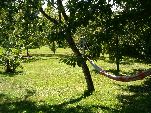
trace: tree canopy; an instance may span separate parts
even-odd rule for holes
[[[151,55],[151,27],[151,4],[150,0],[143,1],[139,0],[115,0],[111,1],[101,0],[0,0],[0,28],[1,32],[0,36],[0,46],[6,51],[2,56],[19,56],[20,52],[24,46],[27,50],[32,46],[40,47],[40,45],[46,44],[52,44],[51,47],[54,52],[55,50],[55,44],[62,45],[68,45],[72,50],[74,54],[73,57],[63,61],[69,64],[69,61],[74,62],[70,64],[73,65],[77,64],[82,67],[86,81],[87,85],[89,91],[93,91],[94,87],[88,67],[86,63],[86,57],[96,58],[100,56],[100,53],[106,53],[110,55],[113,59],[116,59],[116,63],[119,65],[120,61],[124,56],[133,57],[141,59],[150,61]],[[84,56],[77,46],[77,42],[79,41],[80,37],[84,37],[86,39],[89,46],[89,50]],[[11,60],[12,57],[3,57],[3,61],[7,68],[11,68],[10,63],[16,60]],[[116,12],[113,8],[117,8]],[[17,57],[18,61],[20,57]],[[18,62],[16,65],[19,66]],[[18,52],[13,52],[15,50]]]

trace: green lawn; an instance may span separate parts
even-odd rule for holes
[[[84,92],[86,89],[86,85],[84,77],[81,68],[77,66],[74,68],[65,64],[60,62],[60,58],[67,55],[71,54],[71,49],[58,49],[55,56],[47,47],[43,47],[40,49],[36,49],[30,50],[30,54],[34,57],[29,60],[22,63],[23,70],[17,70],[20,72],[13,74],[7,74],[3,72],[3,68],[0,66],[0,113],[151,113],[151,81],[150,76],[141,81],[137,81],[133,82],[123,83],[111,80],[103,76],[96,73],[88,62],[87,63],[89,66],[92,76],[95,88],[95,92],[89,96],[84,96]],[[121,72],[126,74],[130,74],[134,73],[138,70],[146,69],[151,67],[150,65],[132,61],[124,61],[121,65]],[[115,64],[111,63],[106,59],[97,61],[97,64],[108,70],[112,73],[115,69]]]

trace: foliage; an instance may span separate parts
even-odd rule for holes
[[[1,62],[6,68],[6,72],[15,72],[16,68],[20,65],[21,59],[20,53],[22,52],[23,48],[27,49],[27,56],[29,56],[28,49],[31,48],[40,47],[41,43],[43,41],[42,37],[40,40],[40,36],[41,32],[38,31],[39,25],[37,25],[38,21],[38,14],[37,10],[33,9],[31,5],[29,5],[30,1],[26,1],[26,3],[25,3],[22,1],[4,1],[2,0],[0,3],[1,7],[2,5],[0,12],[0,31],[1,29],[0,38],[0,46],[1,46],[3,50],[3,54],[1,56]]]
[[[116,40],[117,38],[115,37],[118,37],[119,45],[118,43],[118,48],[120,52],[120,58],[121,60],[122,56],[127,56],[137,58],[145,61],[150,62],[150,49],[149,51],[150,46],[150,42],[151,38],[149,34],[150,34],[150,18],[151,18],[149,10],[151,5],[149,1],[147,1],[143,2],[139,0],[135,1],[128,1],[122,0],[118,0],[114,2],[120,5],[122,11],[116,12],[113,19],[111,19],[109,23],[108,33],[111,37],[111,40],[107,44],[111,45],[107,47],[107,49],[108,53],[115,58],[116,56]],[[112,36],[110,35],[111,33],[112,35]]]
[[[80,68],[82,65],[81,66],[82,58],[78,58],[72,55],[73,56],[69,56],[61,58],[60,61],[66,63],[68,65],[70,65],[74,67],[75,67],[77,64]]]
[[[17,11],[15,6],[17,5],[13,2],[8,4],[7,4],[10,8],[5,7],[6,4],[2,7],[0,15],[0,32],[0,44],[2,51],[1,58],[1,64],[6,67],[6,72],[15,72],[16,68],[20,65],[20,55],[19,55],[21,51],[21,43],[19,35],[20,31],[19,28],[21,27],[16,25],[18,25],[17,18],[18,20],[18,15],[16,13]]]
[[[139,113],[140,112],[150,112],[151,109],[150,104],[151,93],[150,88],[150,78],[147,78],[141,81],[131,82],[127,83],[123,83],[111,80],[96,73],[89,64],[89,67],[95,84],[96,90],[92,95],[88,96],[84,96],[83,92],[86,88],[85,79],[82,73],[82,69],[77,66],[74,68],[70,66],[60,62],[59,61],[62,56],[70,55],[72,50],[68,49],[59,48],[55,55],[51,51],[51,54],[48,47],[43,47],[39,49],[31,49],[31,55],[39,56],[39,60],[23,63],[24,71],[23,73],[13,74],[0,73],[0,103],[1,113],[15,112],[38,112],[45,113],[49,112],[54,113],[99,113],[111,113],[118,112],[116,113],[126,112],[130,113],[131,112]],[[132,74],[136,72],[132,72],[141,69],[148,69],[150,66],[143,63],[139,63],[135,61],[133,63],[126,60],[122,65],[122,72],[126,74]],[[107,62],[107,56],[106,61],[100,60],[97,61],[97,64],[110,71],[110,72],[114,70],[115,64]]]
[[[0,65],[1,63],[4,67],[5,65],[5,71],[9,73],[11,72],[14,73],[18,67],[19,67],[23,68],[22,67],[20,64],[21,60],[21,56],[19,55],[20,51],[17,49],[10,49],[10,48],[6,50],[7,49],[3,48],[3,52],[1,56],[0,54]]]
[[[64,60],[62,60],[68,64],[75,66],[77,64],[82,67],[86,81],[88,86],[88,90],[94,91],[93,83],[91,77],[85,58],[88,56],[94,59],[99,57],[101,51],[102,54],[107,53],[114,59],[116,59],[116,63],[119,65],[121,60],[124,56],[135,57],[139,58],[150,59],[150,12],[150,5],[149,1],[142,2],[139,0],[126,1],[124,0],[114,0],[112,5],[110,0],[67,0],[64,5],[62,0],[35,0],[24,0],[26,1],[18,0],[6,1],[2,0],[0,3],[2,7],[1,8],[2,15],[0,20],[3,32],[1,36],[5,37],[4,39],[15,40],[20,44],[18,48],[26,47],[28,53],[28,48],[39,47],[42,45],[46,44],[50,45],[51,50],[55,53],[56,49],[56,45],[61,46],[67,45],[73,50],[74,56]],[[77,34],[83,34],[81,36],[85,38],[89,46],[87,50],[84,56],[76,44]],[[120,6],[121,10],[114,12],[112,9],[114,5]],[[46,1],[46,8],[42,8],[45,3]],[[1,37],[0,41],[5,42]],[[126,50],[133,50],[129,52]]]

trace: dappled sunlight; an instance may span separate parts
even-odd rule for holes
[[[2,72],[0,74],[0,106],[2,113],[12,112],[16,113],[17,112],[35,112],[50,113],[48,112],[55,113],[71,113],[69,112],[76,113],[100,113],[105,112],[109,113],[112,112],[139,111],[143,111],[145,108],[147,113],[150,109],[149,107],[150,101],[147,101],[147,98],[150,98],[149,83],[149,76],[144,80],[140,81],[125,83],[118,82],[107,78],[102,75],[98,74],[91,66],[87,61],[89,67],[95,87],[95,91],[92,93],[87,92],[86,87],[85,79],[82,72],[81,68],[77,66],[73,67],[59,61],[62,56],[63,50],[59,50],[61,51],[55,55],[49,54],[37,54],[33,53],[36,60],[32,59],[29,61],[22,63],[23,67],[23,71],[20,73],[16,73],[13,75],[6,74]],[[134,66],[127,64],[122,65],[122,72],[128,74],[132,74],[135,72],[148,68],[148,65],[144,64],[139,65],[139,63],[136,64],[139,66]],[[102,60],[98,60],[97,64],[107,69],[109,73],[114,73],[115,69],[114,64]],[[137,106],[139,107],[134,107],[134,105]]]
[[[149,113],[151,110],[151,90],[150,86],[151,84],[151,83],[150,79],[151,81],[150,77],[149,79],[146,79],[143,84],[137,85],[138,84],[128,86],[126,89],[123,89],[127,92],[129,92],[127,94],[117,95],[117,97],[122,104],[121,106],[122,106],[121,112],[139,112],[137,111],[142,112]]]

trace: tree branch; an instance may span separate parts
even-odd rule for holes
[[[47,14],[46,15],[45,10],[44,12],[42,8],[40,8],[39,11],[49,20],[55,24],[59,24],[59,22],[55,19],[51,17]]]
[[[68,20],[68,16],[67,16],[63,5],[61,0],[57,0],[58,6],[59,8],[58,9],[62,14],[66,22]]]
[[[51,0],[48,0],[48,4],[49,4],[56,9],[57,9],[55,6],[55,2],[53,0],[49,1]]]

